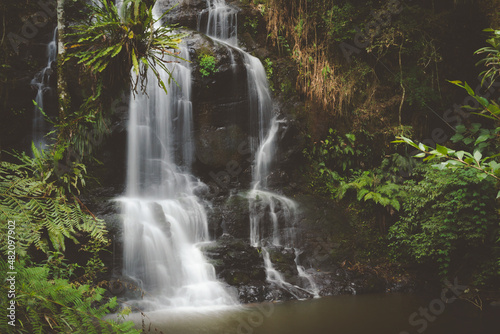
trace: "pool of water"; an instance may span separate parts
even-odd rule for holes
[[[472,306],[465,305],[462,301],[449,304],[440,303],[438,299],[414,295],[396,294],[375,294],[369,295],[328,297],[304,301],[293,301],[281,303],[267,303],[228,308],[223,307],[211,308],[189,308],[148,312],[142,320],[140,314],[133,314],[130,319],[134,320],[140,329],[143,319],[146,331],[150,329],[154,333],[156,329],[166,334],[301,334],[307,333],[324,334],[411,334],[415,333],[438,334],[500,334],[500,309],[493,312],[484,313]]]

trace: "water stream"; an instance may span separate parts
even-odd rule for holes
[[[191,70],[189,62],[182,61],[168,66],[178,85],[173,82],[168,86],[168,95],[155,83],[156,77],[150,76],[146,94],[131,95],[128,131],[128,160],[126,196],[120,199],[123,205],[124,225],[124,274],[134,281],[142,292],[142,298],[134,303],[144,309],[195,307],[236,304],[236,300],[216,278],[214,267],[208,263],[198,247],[209,240],[207,217],[204,204],[197,194],[205,185],[190,173],[194,154],[192,127]],[[189,61],[189,54],[186,46],[181,46],[180,56]],[[168,82],[168,74],[162,70],[161,75],[164,82]]]
[[[32,123],[32,140],[35,146],[39,149],[45,149],[47,144],[46,134],[49,132],[50,127],[41,111],[46,113],[44,101],[45,99],[45,95],[51,90],[50,83],[50,78],[53,73],[52,65],[57,60],[57,28],[55,28],[52,39],[47,46],[47,64],[42,70],[35,75],[30,84],[37,90],[37,93],[35,99],[34,113]]]
[[[286,282],[282,275],[274,268],[267,247],[283,246],[287,248],[295,248],[297,205],[293,200],[268,190],[268,179],[273,169],[277,148],[277,139],[280,123],[274,110],[272,100],[265,70],[259,59],[237,47],[237,10],[226,4],[225,0],[207,0],[207,11],[200,14],[197,28],[218,41],[231,47],[242,55],[246,69],[251,117],[251,123],[254,129],[255,140],[252,141],[252,151],[256,152],[252,172],[252,182],[251,189],[247,195],[249,201],[250,221],[250,244],[255,247],[262,247],[268,280],[287,290],[297,298],[299,297],[293,291],[302,288]],[[309,283],[308,292],[318,298],[318,290],[312,278],[299,263],[297,255],[296,262],[299,275]],[[208,14],[207,24],[205,28],[201,27],[202,17]]]

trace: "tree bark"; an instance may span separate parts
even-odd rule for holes
[[[64,4],[66,0],[57,0],[57,25],[58,31],[57,44],[58,48],[57,67],[57,89],[59,105],[59,113],[60,121],[63,121],[67,113],[70,103],[69,104],[70,97],[68,93],[67,83],[64,68],[66,67],[63,65],[64,61],[65,50],[64,43],[65,21]]]

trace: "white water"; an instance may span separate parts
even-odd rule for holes
[[[217,38],[233,46],[237,46],[237,10],[227,5],[225,0],[207,0],[207,9],[200,14],[198,20],[198,31],[202,31],[206,33],[206,35]],[[206,19],[207,21],[204,27],[206,29],[202,29],[202,19]]]
[[[207,219],[204,204],[197,196],[197,192],[206,186],[189,173],[194,154],[192,127],[191,72],[189,63],[183,61],[177,64],[169,64],[169,68],[179,87],[173,81],[168,87],[168,96],[156,83],[156,77],[150,75],[146,94],[132,95],[130,103],[130,117],[128,129],[128,160],[126,197],[120,199],[123,205],[124,225],[124,266],[123,273],[134,280],[142,291],[143,297],[134,303],[143,308],[155,309],[167,307],[197,307],[236,304],[235,299],[216,278],[214,267],[207,262],[199,248],[200,245],[209,241]],[[186,47],[182,47],[180,56],[189,61],[189,54]],[[162,71],[161,75],[164,82],[168,82],[168,74]]]
[[[247,73],[247,81],[249,93],[251,117],[251,122],[256,128],[253,134],[256,140],[252,141],[252,150],[256,152],[254,164],[252,168],[252,188],[248,194],[250,217],[250,244],[255,247],[262,247],[267,276],[267,280],[276,284],[286,289],[298,298],[293,289],[301,289],[285,281],[284,277],[275,269],[270,258],[267,246],[283,246],[289,248],[294,248],[296,234],[295,228],[297,213],[297,206],[294,201],[284,196],[268,191],[268,178],[271,174],[277,148],[276,143],[280,122],[273,111],[273,106],[265,70],[260,60],[237,47],[237,30],[236,11],[226,4],[225,0],[207,0],[208,12],[207,26],[204,32],[218,41],[231,46],[238,52],[242,53]],[[303,267],[299,265],[297,256],[296,263],[299,276],[308,280],[310,287],[309,293],[318,296],[318,290],[311,276],[307,274]],[[205,13],[199,15],[198,28],[201,32],[200,23]]]
[[[32,124],[32,139],[35,145],[39,149],[45,149],[47,144],[45,136],[49,131],[49,125],[46,121],[44,116],[40,110],[47,112],[44,108],[44,95],[51,90],[49,85],[51,76],[53,72],[52,65],[55,61],[57,57],[57,27],[54,31],[52,40],[47,44],[47,65],[39,72],[35,76],[30,83],[37,91],[35,102],[34,112]]]

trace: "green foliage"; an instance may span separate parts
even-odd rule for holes
[[[485,42],[491,45],[491,46],[481,48],[476,51],[475,54],[486,54],[486,57],[480,60],[476,65],[483,65],[489,69],[487,69],[480,73],[480,77],[482,77],[481,86],[487,79],[490,83],[489,88],[498,77],[500,73],[500,30],[489,29],[485,29],[486,32],[491,32],[493,36]]]
[[[62,152],[56,151],[50,156],[44,151],[38,151],[33,145],[34,159],[23,153],[13,155],[19,160],[18,164],[4,161],[0,162],[0,217],[3,221],[16,220],[16,238],[18,242],[17,252],[21,255],[25,255],[28,247],[33,245],[47,253],[51,248],[60,251],[65,251],[65,240],[70,239],[77,243],[76,235],[83,232],[104,243],[107,242],[104,222],[89,215],[74,192],[78,192],[79,186],[84,185],[85,166],[77,163],[64,168],[59,164]],[[2,224],[0,236],[1,251],[4,251],[7,244],[7,226]]]
[[[498,160],[498,127],[494,129],[483,129],[479,123],[472,123],[468,129],[462,125],[457,126],[457,132],[451,140],[464,146],[464,150],[454,150],[438,144],[433,148],[401,136],[394,142],[407,144],[422,152],[415,156],[428,161],[434,159],[443,160],[438,164],[433,165],[434,169],[419,169],[421,180],[406,183],[408,197],[404,213],[391,230],[392,245],[397,258],[402,258],[401,254],[409,254],[405,260],[421,263],[437,267],[442,277],[459,270],[471,273],[475,284],[482,285],[494,285],[500,276],[500,228],[496,211],[495,194],[500,178],[500,164]],[[498,122],[500,118],[500,109],[497,103],[478,96],[468,84],[457,81],[451,82],[465,90],[482,106],[475,113]]]
[[[39,151],[33,146],[33,159],[24,153],[11,154],[16,162],[0,161],[0,219],[5,222],[15,220],[15,229],[8,229],[7,224],[2,224],[0,231],[1,252],[12,254],[12,248],[8,249],[7,245],[15,245],[15,256],[9,254],[9,261],[0,260],[0,270],[4,274],[10,271],[18,272],[15,276],[16,327],[9,326],[6,320],[0,324],[0,332],[10,334],[15,327],[15,333],[138,333],[131,322],[120,324],[102,318],[117,307],[117,299],[103,300],[104,290],[90,285],[96,283],[96,275],[105,269],[99,254],[108,243],[104,222],[94,217],[75,195],[85,183],[85,166],[75,162],[63,167],[61,160],[65,147],[55,147],[50,151]],[[91,254],[90,260],[83,264],[68,262],[64,253],[72,240],[76,245],[83,236],[87,240],[80,250]],[[11,304],[6,292],[8,282],[2,277],[2,291],[0,301],[3,309]],[[42,263],[32,263],[30,257],[35,248],[44,252],[47,257]],[[84,276],[75,277],[75,272],[84,268]],[[6,266],[14,266],[14,271]],[[75,282],[88,283],[83,285]]]
[[[430,104],[439,100],[439,95],[435,88],[430,81],[428,77],[423,73],[421,68],[415,66],[410,69],[404,74],[399,73],[397,77],[395,78],[398,83],[402,74],[403,78],[402,82],[408,93],[406,97],[406,102],[411,106],[422,108],[426,105]]]
[[[0,332],[6,333],[20,333],[39,334],[50,333],[79,333],[83,334],[96,333],[139,333],[132,322],[117,323],[111,320],[106,320],[102,318],[118,306],[116,297],[107,301],[103,300],[104,288],[92,288],[88,285],[74,285],[67,280],[55,277],[51,278],[49,267],[26,267],[24,262],[17,262],[16,267],[16,305],[16,327],[11,326],[5,321],[0,322]],[[2,292],[0,298],[0,303],[4,311],[11,299],[7,299],[8,282],[4,281],[6,277],[2,276]],[[0,270],[3,275],[9,271],[7,263],[0,259]]]
[[[303,154],[312,162],[316,165],[320,174],[324,174],[327,169],[337,173],[345,174],[349,174],[352,169],[358,167],[371,158],[371,151],[369,147],[356,141],[356,135],[351,133],[340,135],[335,129],[329,129],[329,134],[325,139],[315,143],[311,149],[304,149]]]
[[[457,125],[455,128],[456,133],[452,136],[450,140],[454,143],[461,143],[464,149],[468,146],[472,147],[474,151],[478,151],[486,155],[492,155],[499,149],[496,144],[496,138],[500,131],[500,127],[492,129],[483,128],[480,123],[473,123],[467,127],[462,124]]]
[[[371,203],[387,208],[400,209],[399,194],[400,190],[396,183],[399,179],[391,177],[401,163],[397,158],[391,163],[387,161],[383,163],[382,168],[371,170],[364,170],[371,166],[373,157],[370,148],[357,140],[356,135],[351,133],[340,135],[334,130],[330,129],[329,134],[325,139],[314,145],[310,150],[304,149],[303,154],[311,161],[314,171],[311,178],[311,186],[316,192],[325,194],[336,200],[340,200],[348,196],[350,192],[354,192],[357,201]],[[368,135],[367,139],[372,138]]]
[[[498,122],[500,119],[500,106],[496,101],[490,100],[476,94],[476,93],[466,82],[462,83],[461,81],[450,81],[451,83],[456,85],[466,90],[468,94],[476,100],[481,106],[481,107],[475,110],[478,112],[473,112],[473,114],[476,114]],[[468,106],[464,106],[463,108],[474,109]]]
[[[216,60],[214,56],[209,54],[203,53],[201,54],[200,54],[198,58],[199,62],[199,70],[202,75],[202,77],[208,77],[217,72],[218,72],[218,69],[216,69]]]
[[[273,68],[274,64],[270,58],[265,58],[263,64],[265,69],[267,80],[269,84],[270,89],[274,92],[273,70]]]
[[[105,87],[125,87],[132,83],[132,87],[136,93],[140,82],[140,90],[144,91],[147,83],[147,71],[151,69],[158,81],[159,86],[167,93],[167,88],[159,73],[160,68],[168,72],[170,81],[171,75],[166,65],[179,56],[171,50],[178,49],[178,45],[184,35],[175,33],[172,26],[158,26],[166,12],[160,18],[154,19],[152,10],[156,0],[147,2],[138,0],[124,0],[122,7],[122,12],[118,14],[118,9],[112,2],[104,1],[102,8],[95,4],[89,5],[92,15],[88,16],[88,21],[72,27],[75,32],[67,36],[77,38],[74,42],[68,44],[68,55],[67,59],[76,58],[79,64],[83,64],[90,74],[103,78]]]
[[[356,15],[356,11],[354,6],[349,2],[342,5],[334,5],[323,13],[322,18],[324,23],[326,27],[326,32],[329,38],[335,42],[350,41],[354,38],[356,31],[354,23],[352,18]]]
[[[369,201],[377,205],[384,207],[391,207],[397,211],[400,211],[400,199],[403,194],[401,190],[400,186],[386,179],[382,174],[378,174],[373,171],[359,171],[351,178],[350,182],[340,182],[340,186],[337,190],[337,198],[342,199],[350,189],[354,190],[356,193],[356,198],[359,202],[363,201],[364,202]]]
[[[428,161],[435,158],[447,160],[433,166],[439,169],[443,169],[448,168],[453,170],[461,168],[472,168],[477,170],[476,174],[479,179],[484,179],[489,176],[500,181],[500,164],[497,160],[499,154],[484,157],[480,150],[475,150],[471,153],[466,151],[456,151],[440,145],[436,143],[436,148],[434,149],[422,143],[418,144],[405,137],[396,137],[399,139],[392,142],[395,143],[405,143],[421,151],[422,153],[417,154],[415,158],[424,158],[424,161]]]
[[[56,251],[47,251],[47,255],[48,257],[46,261],[44,261],[44,267],[48,268],[52,279],[67,279],[71,278],[74,274],[75,269],[81,267],[76,263],[71,263],[67,260],[62,252]]]
[[[495,183],[491,180],[481,180],[476,177],[476,172],[470,169],[463,169],[452,171],[438,170],[427,165],[423,165],[414,169],[414,180],[409,180],[401,187],[405,190],[402,194],[404,204],[400,219],[391,227],[389,236],[394,257],[399,260],[420,263],[439,269],[440,275],[444,277],[451,272],[464,269],[478,272],[481,265],[490,254],[498,235],[498,219],[495,209]]]
[[[259,24],[258,18],[256,17],[252,18],[247,18],[247,19],[244,25],[245,27],[251,34],[256,35]]]

